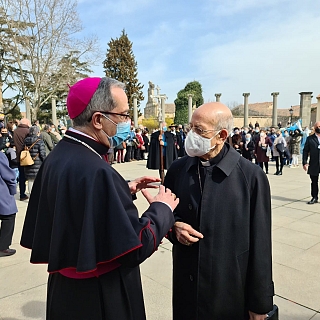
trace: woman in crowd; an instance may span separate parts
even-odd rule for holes
[[[284,151],[286,146],[286,142],[283,136],[282,135],[280,130],[277,130],[276,133],[276,137],[274,141],[273,148],[273,155],[276,162],[276,172],[273,174],[278,175],[282,175],[282,171],[284,163]]]
[[[137,141],[135,148],[135,159],[138,160],[142,160],[141,155],[141,148],[144,144],[144,142],[141,133],[141,131],[138,127],[135,131],[135,134]]]
[[[241,152],[243,157],[252,162],[252,160],[254,157],[253,153],[254,155],[255,146],[253,140],[252,142],[251,134],[247,133],[245,136],[245,142],[246,143],[242,144],[242,152]]]
[[[292,137],[291,143],[292,157],[292,167],[299,167],[299,162],[300,148],[302,137],[301,131],[298,129],[296,129],[293,134]]]
[[[260,167],[263,169],[263,165],[264,165],[266,174],[268,174],[268,166],[269,158],[266,153],[267,153],[267,151],[268,145],[271,149],[272,143],[270,139],[266,134],[264,130],[261,130],[260,133],[259,138],[257,138],[255,148],[255,153],[256,159]]]
[[[9,166],[8,160],[3,152],[0,152],[0,218],[1,222],[0,233],[0,257],[9,256],[15,254],[17,250],[9,248],[12,242],[12,238],[14,230],[15,220],[17,209],[16,202],[14,196],[16,192],[16,176],[13,170]]]
[[[28,185],[29,193],[31,194],[33,183],[42,163],[46,156],[45,146],[43,141],[40,137],[40,130],[38,126],[31,126],[29,130],[29,134],[27,136],[24,141],[25,146],[29,148],[30,154],[35,164],[29,166],[25,166],[25,176],[28,181]]]
[[[292,160],[292,156],[290,151],[291,149],[291,145],[292,135],[291,137],[287,130],[285,130],[283,135],[286,142],[285,152],[284,156],[285,154],[284,164],[288,165],[287,166],[291,167]]]

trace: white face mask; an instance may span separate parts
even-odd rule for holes
[[[211,138],[205,138],[190,130],[186,138],[185,143],[185,150],[187,154],[191,157],[200,157],[212,150],[215,149],[216,145],[212,146],[211,145],[211,140],[220,133],[221,129]]]

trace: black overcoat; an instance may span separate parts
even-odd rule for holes
[[[227,145],[228,151],[218,164],[207,168],[202,197],[201,195],[198,158],[186,156],[174,162],[167,173],[164,184],[174,192],[180,199],[179,204],[175,211],[175,219],[191,225],[195,229],[200,231],[204,236],[197,244],[190,246],[183,245],[176,240],[174,232],[168,235],[173,244],[173,320],[225,320],[248,319],[248,310],[261,314],[266,313],[272,309],[274,291],[272,279],[271,240],[271,207],[269,183],[266,176],[259,166],[253,164],[242,157],[231,146]],[[201,202],[201,212],[197,211]]]
[[[308,163],[308,156],[309,158],[309,164],[307,173],[310,175],[314,176],[318,176],[319,175],[320,167],[320,145],[317,137],[315,133],[312,135],[307,137],[304,147],[303,152],[303,156],[302,161],[303,165],[304,165]]]
[[[159,137],[160,131],[156,131],[151,135],[149,151],[147,166],[148,169],[160,169],[160,150]],[[175,136],[170,132],[166,131],[164,133],[166,140],[167,144],[166,148],[165,155],[164,169],[168,169],[171,165],[174,160],[177,159],[177,150],[175,144]]]
[[[100,310],[102,303],[106,309],[106,319],[114,320],[123,319],[145,319],[139,264],[147,258],[156,250],[162,239],[174,222],[173,214],[167,205],[159,202],[152,203],[145,213],[139,218],[137,209],[133,203],[128,184],[111,166],[91,150],[83,145],[66,137],[68,135],[84,142],[100,154],[106,154],[107,148],[91,139],[68,130],[66,135],[50,153],[39,170],[32,191],[27,210],[21,240],[22,246],[32,249],[30,262],[35,263],[47,263],[49,272],[53,275],[64,269],[73,268],[80,274],[94,271],[100,263],[117,263],[121,265],[110,274],[103,274],[101,283],[94,283],[96,277],[85,280],[76,280],[75,290],[87,293],[88,298],[84,304],[75,295],[67,296],[68,300],[52,305],[54,286],[48,285],[48,306],[56,306],[82,314],[82,319],[102,319],[99,315],[94,316],[93,310]],[[52,319],[78,319],[73,315],[62,317],[57,316]],[[62,284],[60,292],[68,292],[68,283]],[[88,281],[92,288],[90,292]],[[88,312],[91,317],[85,317]],[[53,312],[59,312],[53,308]],[[49,312],[48,319],[51,319]]]

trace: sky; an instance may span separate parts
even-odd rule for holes
[[[110,40],[120,37],[123,28],[133,43],[133,50],[138,66],[138,79],[144,86],[143,90],[145,99],[141,104],[141,110],[146,106],[148,84],[149,80],[161,88],[160,93],[168,95],[167,103],[173,103],[178,93],[187,83],[196,80],[202,84],[204,102],[215,101],[215,93],[222,93],[221,101],[227,105],[242,104],[244,99],[241,93],[250,92],[249,103],[272,101],[271,92],[279,92],[278,101],[278,108],[289,108],[300,103],[300,91],[313,92],[312,103],[317,103],[316,96],[320,94],[320,0],[314,0],[228,0],[111,0],[78,0],[78,12],[83,25],[82,36],[94,35],[98,36],[101,53],[101,63],[92,67],[95,76],[104,76],[102,65]]]

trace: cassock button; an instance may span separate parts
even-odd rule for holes
[[[192,205],[190,203],[188,206],[189,210],[192,210]]]
[[[192,275],[189,276],[190,280],[191,281],[195,280],[194,279]]]

